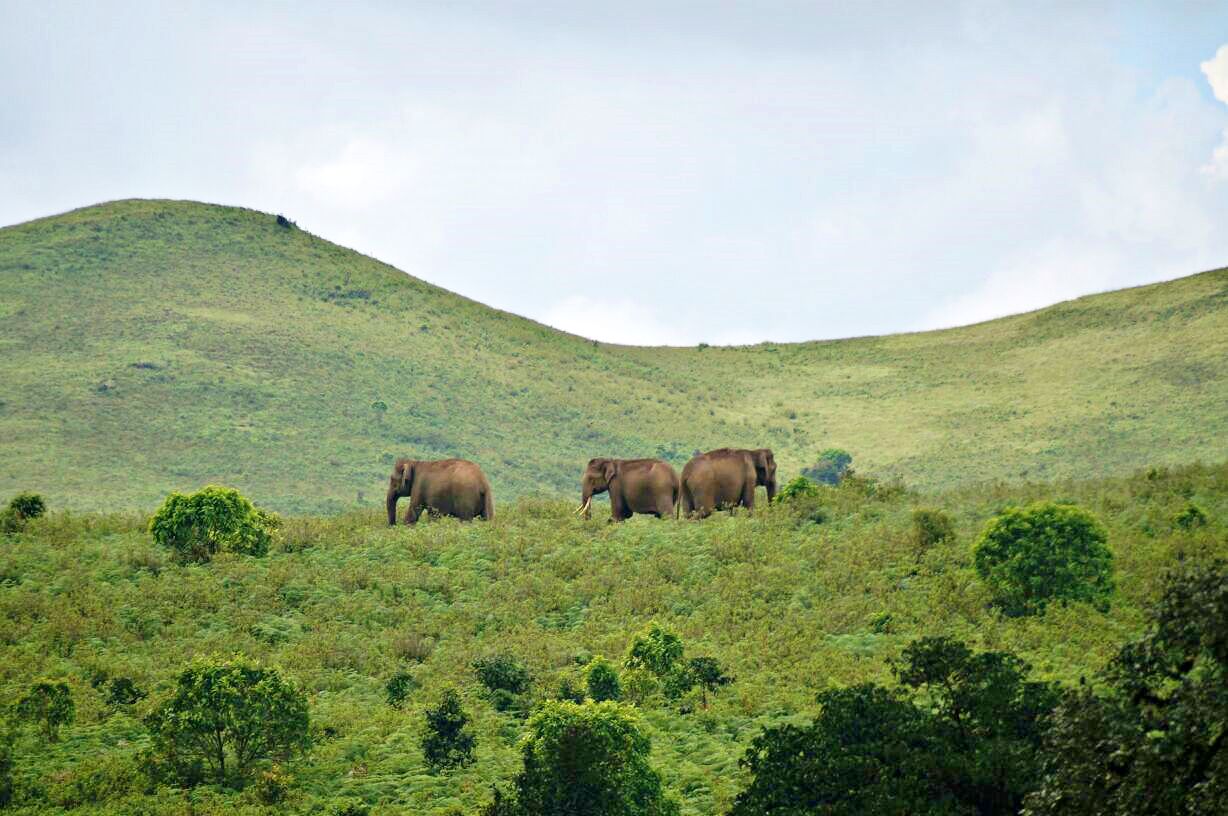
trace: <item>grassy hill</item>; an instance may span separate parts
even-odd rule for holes
[[[1152,470],[1124,478],[1071,482],[970,486],[924,497],[897,489],[869,490],[861,479],[821,491],[822,523],[813,523],[814,512],[779,504],[752,517],[719,515],[701,523],[639,518],[620,526],[576,519],[567,500],[528,499],[509,504],[493,523],[462,524],[450,519],[389,529],[374,509],[325,518],[290,517],[279,545],[263,559],[223,553],[208,565],[179,565],[149,539],[142,515],[51,513],[15,536],[0,536],[0,703],[14,701],[40,676],[67,681],[76,705],[76,722],[51,744],[27,727],[15,743],[16,812],[34,814],[70,809],[97,814],[329,814],[337,797],[361,797],[376,816],[472,814],[518,767],[522,719],[491,707],[469,666],[475,659],[498,653],[514,654],[535,677],[526,703],[547,698],[592,653],[620,662],[632,637],[654,618],[682,635],[688,655],[714,655],[737,679],[705,709],[683,710],[657,695],[638,700],[636,710],[653,745],[651,760],[687,816],[724,813],[748,778],[737,762],[765,726],[814,716],[816,692],[869,680],[893,684],[888,662],[920,635],[949,634],[979,649],[1010,650],[1032,663],[1036,678],[1074,685],[1097,672],[1122,644],[1144,628],[1144,608],[1160,594],[1163,571],[1178,561],[1228,555],[1228,465]],[[308,692],[315,745],[308,755],[285,766],[290,795],[283,805],[261,806],[257,790],[150,788],[138,771],[148,740],[140,719],[172,691],[177,672],[195,655],[238,651],[279,666]],[[989,517],[1004,505],[1042,499],[1077,501],[1105,522],[1117,589],[1107,612],[1085,604],[1052,607],[1040,617],[1006,619],[987,607],[989,596],[971,566],[970,543]],[[431,774],[420,747],[425,711],[450,686],[459,689],[478,741],[476,763],[461,771]],[[951,515],[958,538],[920,551],[911,533],[910,513],[921,502]],[[400,669],[419,682],[402,711],[386,704],[383,685]],[[132,706],[107,703],[108,680],[127,677],[150,696]],[[1175,518],[1192,502],[1205,511],[1206,525],[1183,530]]]
[[[1209,272],[1168,283],[1088,297],[1028,314],[948,331],[812,343],[726,348],[634,348],[590,342],[475,303],[251,210],[184,202],[120,201],[0,229],[0,497],[26,488],[46,494],[53,506],[83,509],[151,508],[169,491],[215,481],[235,485],[266,506],[286,511],[325,511],[379,503],[393,457],[470,457],[485,467],[501,499],[532,493],[574,492],[582,464],[593,455],[665,455],[681,465],[693,450],[725,445],[772,446],[786,476],[813,462],[819,449],[835,444],[853,451],[857,468],[927,488],[1002,479],[1041,479],[1121,473],[1142,465],[1228,458],[1228,270]]]

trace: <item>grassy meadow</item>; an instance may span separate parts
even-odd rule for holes
[[[594,455],[662,456],[681,466],[693,451],[726,445],[774,448],[784,474],[794,474],[830,445],[853,451],[855,468],[931,490],[995,480],[1041,480],[1123,474],[1141,466],[1228,459],[1228,269],[1072,301],[1036,312],[953,330],[824,342],[737,347],[639,348],[594,343],[470,301],[255,211],[187,202],[130,200],[108,203],[0,230],[0,496],[34,489],[60,508],[104,511],[150,509],[168,492],[213,482],[234,485],[261,505],[284,512],[335,512],[378,505],[395,456],[471,458],[484,466],[499,499],[575,492],[582,464]]]
[[[603,654],[620,664],[631,637],[655,619],[680,633],[689,655],[713,655],[737,678],[704,709],[691,697],[678,704],[650,695],[636,706],[653,746],[651,761],[686,814],[723,814],[746,781],[737,761],[764,726],[814,715],[816,692],[868,680],[892,683],[888,661],[922,634],[949,634],[982,649],[1011,650],[1031,662],[1037,677],[1072,684],[1095,674],[1122,643],[1141,632],[1146,605],[1158,596],[1164,571],[1179,560],[1228,555],[1228,465],[1144,469],[1124,478],[1008,484],[994,481],[932,493],[856,477],[806,503],[775,505],[750,517],[721,514],[703,522],[645,519],[609,526],[601,509],[588,523],[571,515],[573,500],[525,498],[506,504],[495,522],[462,524],[448,518],[388,529],[376,510],[287,518],[273,551],[262,559],[223,553],[206,565],[180,565],[152,542],[143,514],[53,511],[0,541],[0,697],[11,702],[39,676],[67,680],[76,704],[76,721],[52,744],[27,728],[15,743],[16,814],[64,810],[116,814],[330,813],[341,798],[361,799],[377,814],[472,814],[517,769],[521,718],[492,708],[469,667],[475,659],[505,652],[521,659],[535,677],[527,702],[548,698],[589,655]],[[284,769],[291,782],[286,802],[268,807],[247,790],[150,788],[136,770],[147,741],[140,717],[168,693],[180,668],[195,655],[238,652],[278,665],[309,693],[314,748]],[[1117,588],[1107,613],[1087,605],[1053,606],[1040,617],[1004,618],[988,607],[988,594],[971,567],[971,544],[988,519],[1002,507],[1043,499],[1078,502],[1107,526]],[[448,773],[432,774],[422,759],[423,710],[450,687],[458,688],[478,739],[475,764]],[[954,520],[957,539],[919,549],[910,517],[918,506],[942,510]],[[130,707],[106,703],[106,679],[127,676],[150,696]],[[385,703],[384,683],[401,669],[412,674],[418,685],[400,711]],[[1204,512],[1206,524],[1185,530],[1175,519],[1192,503]]]

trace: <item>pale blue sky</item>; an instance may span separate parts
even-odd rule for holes
[[[707,343],[828,338],[955,325],[1033,308],[1086,293],[1178,276],[1228,264],[1228,48],[1228,5],[1221,3],[1088,4],[932,3],[355,3],[29,3],[0,1],[0,225],[106,200],[135,196],[197,199],[286,213],[303,227],[475,299],[595,338],[626,343]]]

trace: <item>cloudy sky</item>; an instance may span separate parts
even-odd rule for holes
[[[304,228],[464,295],[589,337],[638,344],[814,339],[913,330],[969,323],[1077,296],[1228,265],[1228,6],[1218,3],[1064,3],[580,2],[312,3],[69,3],[0,1],[0,225],[127,196],[185,198],[284,212]]]

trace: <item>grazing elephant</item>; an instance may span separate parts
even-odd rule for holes
[[[429,512],[469,520],[479,516],[490,521],[494,516],[493,495],[488,481],[477,464],[461,459],[426,461],[398,459],[394,465],[387,494],[388,524],[393,527],[396,522],[396,506],[398,498],[409,497],[410,501],[404,520],[405,524],[414,524],[423,508]]]
[[[589,519],[593,495],[609,491],[612,521],[622,522],[636,513],[653,515],[659,518],[676,517],[680,492],[680,480],[673,467],[661,459],[625,459],[593,458],[588,464],[582,479],[582,503],[576,511]]]
[[[706,517],[719,508],[743,506],[753,513],[756,485],[766,486],[769,503],[777,493],[776,466],[771,449],[754,450],[722,448],[697,455],[688,462],[682,472],[682,512],[689,516]]]

